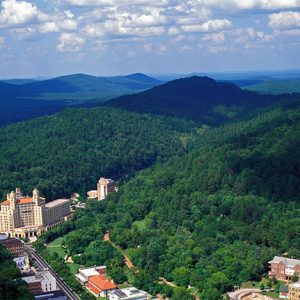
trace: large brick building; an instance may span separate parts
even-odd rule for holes
[[[289,280],[295,275],[300,276],[300,260],[289,258],[275,256],[272,261],[269,262],[270,266],[270,270],[269,275],[271,276],[275,276],[277,279],[282,280]]]
[[[24,244],[19,240],[14,238],[10,238],[5,240],[4,240],[0,242],[1,243],[2,243],[5,248],[9,251],[11,252],[11,253],[14,257],[18,257],[24,255]]]
[[[45,204],[45,198],[40,197],[38,189],[34,189],[33,192],[32,197],[24,197],[19,188],[17,188],[15,192],[12,192],[7,195],[7,199],[0,204],[0,232],[8,234],[9,237],[27,238],[36,236],[49,229],[56,226],[71,216],[70,209],[70,199],[59,199]]]

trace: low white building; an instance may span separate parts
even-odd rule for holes
[[[75,275],[78,280],[83,284],[84,284],[89,281],[88,280],[89,277],[99,275],[105,275],[106,273],[106,266],[95,266],[91,267],[79,268],[78,273]]]
[[[146,300],[151,299],[151,295],[150,295],[144,291],[138,290],[137,288],[133,287],[127,287],[129,288],[118,289],[112,292],[109,296],[109,300]]]

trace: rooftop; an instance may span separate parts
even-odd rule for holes
[[[3,245],[23,245],[23,244],[20,240],[13,238],[8,238],[8,239],[1,241]]]
[[[31,197],[23,197],[25,198],[21,198],[17,199],[16,204],[26,204],[33,203],[33,198]],[[10,200],[6,200],[1,203],[0,204],[3,205],[8,205],[10,204]],[[44,198],[40,198],[40,200],[44,201],[46,199]]]
[[[295,259],[291,258],[287,258],[283,257],[275,256],[272,261],[268,262],[271,263],[278,263],[282,262],[287,266],[295,267],[295,266],[299,264],[300,266],[300,260]]]
[[[88,278],[89,282],[101,290],[104,291],[112,289],[116,289],[118,287],[115,284],[103,276],[99,275],[95,275]]]
[[[300,288],[300,284],[298,281],[297,283],[293,283],[288,286],[290,286],[296,288]]]
[[[93,284],[87,283],[85,286],[89,289],[94,293],[98,295],[99,294],[101,293],[101,290],[92,285]]]
[[[87,278],[88,278],[95,275],[99,275],[99,271],[98,270],[102,269],[106,269],[106,266],[92,266],[94,267],[81,268],[79,269],[79,273],[86,277]]]
[[[71,202],[70,201],[69,199],[59,199],[46,203],[46,208],[51,208],[62,204],[67,202]]]

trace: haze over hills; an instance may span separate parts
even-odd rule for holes
[[[82,74],[75,74],[73,75],[68,75],[46,80],[33,81],[29,80],[8,80],[0,82],[0,92],[2,109],[0,113],[0,125],[3,125],[30,118],[56,112],[70,106],[89,101],[103,102],[111,98],[126,94],[136,93],[153,87],[162,83],[162,82],[143,74],[132,74],[127,76],[105,77],[99,77]]]
[[[271,94],[295,93],[300,93],[300,79],[298,78],[299,79],[281,80],[276,79],[271,79],[256,83],[252,84],[251,83],[244,86],[244,88],[251,91],[255,91],[260,93]]]

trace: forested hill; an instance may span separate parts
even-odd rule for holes
[[[251,109],[268,105],[278,100],[271,96],[258,95],[257,93],[242,90],[234,84],[217,82],[207,77],[200,77],[194,76],[192,77],[175,80],[135,95],[122,96],[104,103],[103,105],[125,109],[138,112],[143,112],[181,117],[203,123],[214,125],[223,123],[227,121],[243,115]]]
[[[257,280],[268,271],[268,261],[276,254],[288,252],[290,256],[300,257],[300,241],[299,237],[300,223],[300,155],[298,150],[300,146],[300,104],[294,101],[293,105],[287,105],[263,113],[250,120],[214,129],[203,129],[201,135],[198,149],[181,157],[176,157],[163,164],[158,164],[140,173],[119,189],[119,193],[110,195],[106,202],[92,204],[75,223],[76,230],[71,234],[74,239],[90,224],[101,224],[102,230],[110,230],[111,239],[123,248],[139,270],[133,279],[134,284],[155,294],[159,292],[175,299],[192,299],[187,288],[190,284],[199,290],[201,299],[208,300],[220,300],[223,293],[248,280]],[[75,261],[86,264],[93,262],[98,248],[92,243],[84,249],[70,245],[74,254],[83,254]],[[183,289],[174,289],[157,283],[162,276]],[[81,243],[91,243],[82,238]]]
[[[38,118],[34,120],[8,126],[0,129],[0,192],[1,198],[7,192],[19,186],[28,194],[36,186],[41,190],[41,194],[45,196],[50,200],[59,197],[67,196],[76,191],[84,195],[89,190],[95,187],[99,176],[111,177],[117,179],[127,176],[131,176],[138,170],[148,167],[158,161],[162,161],[170,157],[185,152],[183,135],[195,127],[195,123],[182,120],[148,115],[139,115],[135,113],[123,111],[111,108],[97,108],[93,109],[69,109],[63,112],[50,116]]]
[[[5,125],[32,118],[51,114],[64,109],[69,106],[77,105],[79,103],[94,101],[101,102],[122,95],[136,93],[156,86],[162,83],[162,82],[143,74],[133,74],[126,76],[104,77],[99,77],[82,74],[74,74],[41,81],[19,80],[7,80],[6,82],[0,81],[0,126]]]

